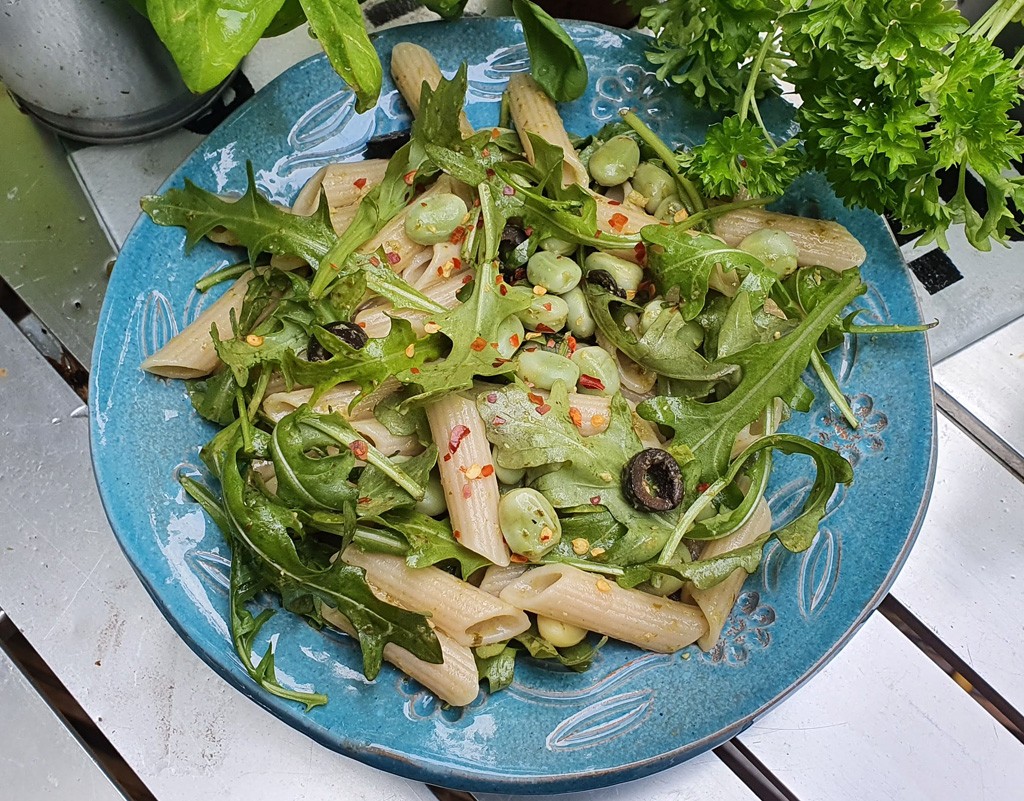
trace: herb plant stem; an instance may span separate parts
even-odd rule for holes
[[[779,22],[777,19],[770,32],[766,33],[751,65],[749,78],[739,104],[738,115],[741,122],[745,121],[755,97],[757,81],[764,61],[779,32]],[[769,134],[768,141],[774,143]]]
[[[856,429],[859,425],[854,413],[834,376],[833,372],[816,346],[811,352],[811,364],[833,402],[834,402],[851,428]]]
[[[705,205],[695,185],[680,172],[675,154],[670,149],[634,112],[627,110],[621,110],[620,114],[623,120],[631,129],[635,131],[644,143],[651,147],[664,163],[666,169],[670,171],[682,191],[689,202],[692,210],[699,212],[704,210]]]

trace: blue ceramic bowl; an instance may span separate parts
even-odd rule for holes
[[[314,630],[286,613],[274,616],[263,638],[277,637],[277,665],[284,682],[329,693],[331,702],[310,713],[255,689],[235,656],[226,624],[229,552],[219,530],[184,495],[175,478],[182,469],[201,474],[197,453],[214,431],[193,413],[182,385],[144,375],[138,364],[184,327],[211,301],[193,289],[195,280],[237,258],[208,241],[185,253],[183,231],[139,220],[124,247],[111,279],[98,332],[91,382],[92,453],[101,495],[119,543],[159,607],[186,642],[228,682],[291,725],[332,749],[393,773],[450,787],[528,793],[582,790],[634,779],[685,760],[728,739],[796,688],[833,656],[879,602],[908,553],[921,519],[932,474],[933,409],[926,343],[920,335],[859,338],[831,355],[831,362],[862,425],[850,430],[822,391],[811,413],[795,417],[785,428],[837,448],[854,463],[856,482],[836,495],[812,549],[799,555],[771,548],[760,571],[750,578],[716,649],[706,654],[692,647],[673,655],[648,654],[626,645],[610,644],[586,674],[563,673],[540,664],[523,663],[510,690],[481,697],[465,709],[445,709],[419,685],[387,666],[373,683],[362,678],[358,650],[345,637]],[[376,110],[356,115],[352,96],[321,55],[297,65],[269,85],[212,134],[163,187],[180,186],[186,177],[214,192],[239,192],[245,187],[245,160],[254,162],[260,189],[286,203],[316,168],[331,161],[356,159],[367,137],[408,126],[409,114],[388,78]],[[713,115],[693,108],[643,66],[647,38],[588,24],[568,24],[592,74],[587,96],[561,108],[569,131],[592,133],[625,106],[632,107],[674,145],[699,143]],[[477,127],[496,124],[500,94],[510,74],[528,68],[519,25],[513,20],[478,19],[391,29],[374,38],[385,64],[394,43],[411,40],[432,49],[449,75],[463,59],[469,63],[468,116]],[[846,210],[820,176],[804,177],[780,204],[784,210],[839,220],[859,238],[870,254],[862,272],[872,289],[859,303],[878,321],[917,322],[920,315],[903,261],[883,221],[868,212]],[[795,513],[811,480],[801,459],[779,457],[769,493],[777,525]],[[790,131],[791,111],[782,101],[763,104],[768,124],[779,133]]]

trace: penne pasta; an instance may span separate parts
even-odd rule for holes
[[[727,579],[714,587],[705,590],[691,589],[690,595],[707,619],[708,631],[699,637],[698,644],[702,650],[708,651],[717,643],[726,620],[734,607],[742,587],[748,575],[742,568],[737,568]],[[701,553],[701,559],[709,559],[750,544],[771,528],[771,513],[767,503],[762,498],[749,521],[730,536],[708,542]]]
[[[419,114],[422,86],[425,81],[432,89],[436,89],[442,79],[442,75],[438,65],[430,51],[418,45],[410,43],[399,43],[393,47],[391,61],[391,71],[395,84],[414,116]],[[463,139],[472,135],[474,131],[463,110],[459,117],[459,127]]]
[[[409,568],[403,557],[362,551],[352,544],[341,555],[345,562],[363,569],[369,582],[397,601],[403,608],[429,615],[434,625],[464,646],[474,647],[504,641],[529,629],[529,620],[523,611],[438,568]]]
[[[505,566],[490,565],[486,570],[479,587],[483,591],[495,596],[499,596],[503,589],[529,569],[528,565],[516,564]]]
[[[145,359],[140,366],[143,370],[166,378],[189,379],[202,377],[213,373],[221,362],[216,352],[211,332],[215,324],[222,338],[231,333],[231,316],[240,312],[249,282],[254,275],[250,270],[241,276],[225,293],[206,309],[188,326],[169,341],[155,353]]]
[[[323,169],[322,190],[331,210],[339,209],[357,205],[367,193],[383,179],[388,163],[387,159],[369,159],[355,162],[331,164]]]
[[[475,700],[479,693],[479,681],[475,660],[471,649],[458,643],[442,631],[435,629],[435,634],[441,647],[443,662],[439,664],[425,662],[394,643],[387,643],[383,649],[383,657],[390,663],[419,682],[445,702],[457,706],[463,706]],[[348,619],[335,608],[321,604],[320,611],[322,616],[329,624],[351,636],[355,637],[355,631]]]
[[[491,448],[485,433],[485,426],[474,401],[454,393],[426,406],[426,412],[432,435],[438,449],[440,478],[449,510],[453,532],[461,544],[498,565],[509,565],[509,552],[500,529],[498,519],[499,490],[491,459]]]
[[[564,157],[563,170],[563,186],[577,183],[585,187],[589,182],[589,177],[570,141],[561,118],[553,101],[527,73],[515,73],[510,77],[507,92],[511,114],[526,156],[531,165],[536,162],[533,147],[528,134],[532,133],[561,149]]]
[[[301,216],[311,216],[319,206],[321,192],[324,178],[330,165],[319,169],[301,188],[292,205],[291,209],[292,213]]]
[[[409,320],[418,336],[423,336],[425,332],[423,327],[431,315],[424,312],[406,309],[394,310],[390,303],[382,303],[360,311],[353,320],[371,337],[384,337],[390,332],[392,316]],[[458,304],[457,293],[465,284],[464,275],[460,273],[432,285],[423,290],[423,294],[446,308],[453,308]]]
[[[563,564],[549,564],[528,571],[508,585],[498,597],[514,606],[562,622],[630,643],[648,650],[664,653],[675,652],[691,644],[708,632],[708,624],[698,607],[656,596],[637,590],[620,588],[613,580]]]
[[[390,457],[398,455],[405,456],[411,456],[422,452],[423,448],[418,439],[415,435],[394,435],[386,427],[371,416],[360,416],[348,420],[351,427],[362,437],[386,456]]]

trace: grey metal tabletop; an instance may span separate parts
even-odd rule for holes
[[[182,642],[158,612],[118,547],[100,505],[89,460],[87,413],[82,387],[109,264],[138,214],[137,197],[154,190],[203,137],[186,129],[150,142],[120,146],[70,146],[39,127],[0,97],[0,128],[16,146],[0,149],[0,539],[0,784],[4,798],[148,798],[433,799],[429,787],[386,774],[322,748],[231,689]],[[926,315],[944,321],[931,338],[938,409],[938,463],[934,490],[920,538],[890,594],[845,649],[799,691],[732,741],[687,763],[639,781],[582,795],[588,801],[639,796],[655,799],[1024,799],[1024,638],[1016,608],[1024,570],[1024,244],[993,254],[975,254],[955,239],[948,255],[904,246]],[[316,51],[316,44],[299,32],[261,44],[243,70],[256,89],[289,65]]]

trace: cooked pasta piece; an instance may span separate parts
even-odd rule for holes
[[[717,642],[727,618],[734,606],[748,574],[741,568],[737,568],[730,576],[716,586],[706,590],[691,589],[690,594],[693,600],[703,612],[709,627],[707,632],[700,637],[698,644],[702,650],[710,650]],[[734,533],[721,539],[708,542],[701,554],[701,560],[719,556],[729,551],[748,545],[771,528],[771,513],[767,503],[762,498],[749,521]]]
[[[491,459],[491,448],[485,432],[485,426],[474,401],[453,393],[425,407],[432,435],[439,452],[438,467],[455,537],[466,547],[488,559],[496,565],[509,565],[509,551],[500,530],[498,516],[499,490]]]
[[[300,190],[293,203],[291,209],[292,213],[301,216],[311,216],[319,206],[320,197],[324,178],[330,166],[330,164],[321,168],[309,178]]]
[[[353,320],[361,326],[367,335],[374,338],[385,337],[389,332],[391,326],[390,317],[399,317],[409,321],[419,337],[425,333],[423,325],[432,316],[426,313],[407,309],[394,310],[391,304],[385,302],[360,311]],[[464,274],[455,274],[444,280],[433,284],[423,290],[423,294],[446,308],[453,308],[458,304],[457,293],[465,285]]]
[[[764,436],[765,416],[763,411],[760,416],[743,428],[736,436],[730,455],[730,459],[734,458],[749,446]],[[781,399],[777,398],[773,401],[773,417],[776,422],[780,421],[785,405]]]
[[[436,567],[410,568],[401,556],[363,552],[352,544],[341,555],[345,562],[364,569],[369,582],[393,598],[404,608],[431,616],[432,623],[462,645],[473,647],[503,641],[529,629],[529,620],[522,610]]]
[[[364,416],[360,415],[349,420],[351,427],[362,437],[388,457],[399,455],[404,456],[411,456],[422,452],[423,448],[418,439],[415,435],[396,435],[392,433],[381,423],[371,416]]]
[[[532,133],[562,150],[564,158],[563,167],[563,186],[577,183],[585,187],[589,184],[589,176],[573,147],[565,130],[563,122],[554,103],[533,78],[526,73],[515,73],[510,78],[507,89],[510,111],[528,161],[532,164],[536,162],[532,142],[527,134]]]
[[[514,606],[566,623],[636,645],[647,650],[665,653],[674,652],[693,643],[707,632],[708,624],[698,607],[659,597],[637,590],[620,588],[613,580],[563,564],[549,564],[528,571],[508,585],[500,594],[500,598]]]
[[[392,51],[391,70],[394,82],[415,117],[419,114],[422,85],[425,81],[432,89],[436,89],[442,79],[442,75],[438,65],[430,51],[416,44],[405,42],[395,45]],[[459,117],[459,127],[463,139],[472,135],[474,131],[463,109]]]
[[[441,647],[443,662],[439,664],[425,662],[394,643],[386,643],[383,649],[383,655],[386,660],[423,685],[445,702],[457,706],[464,706],[475,700],[479,693],[479,680],[475,660],[471,649],[458,643],[448,635],[435,628],[434,632]],[[328,623],[351,636],[355,637],[355,631],[348,619],[335,608],[324,605],[320,607],[321,614]]]
[[[262,405],[264,413],[275,423],[311,400],[313,388],[303,388],[290,391],[275,392],[266,396]],[[313,408],[318,413],[338,413],[345,417],[349,416],[349,407],[361,391],[356,383],[343,383],[328,390],[317,400]]]
[[[498,596],[504,588],[514,580],[520,577],[530,567],[520,564],[511,564],[507,566],[490,565],[486,570],[479,586],[480,589],[494,596]]]
[[[140,366],[143,370],[163,377],[181,379],[191,379],[209,375],[221,364],[212,339],[211,328],[216,324],[220,337],[231,336],[231,316],[240,312],[249,282],[254,274],[249,271],[238,278],[232,286],[182,331],[176,335],[155,353],[145,359]]]
[[[323,194],[332,210],[357,205],[367,193],[383,179],[388,163],[387,159],[368,159],[363,161],[331,164],[326,167],[322,179]]]

